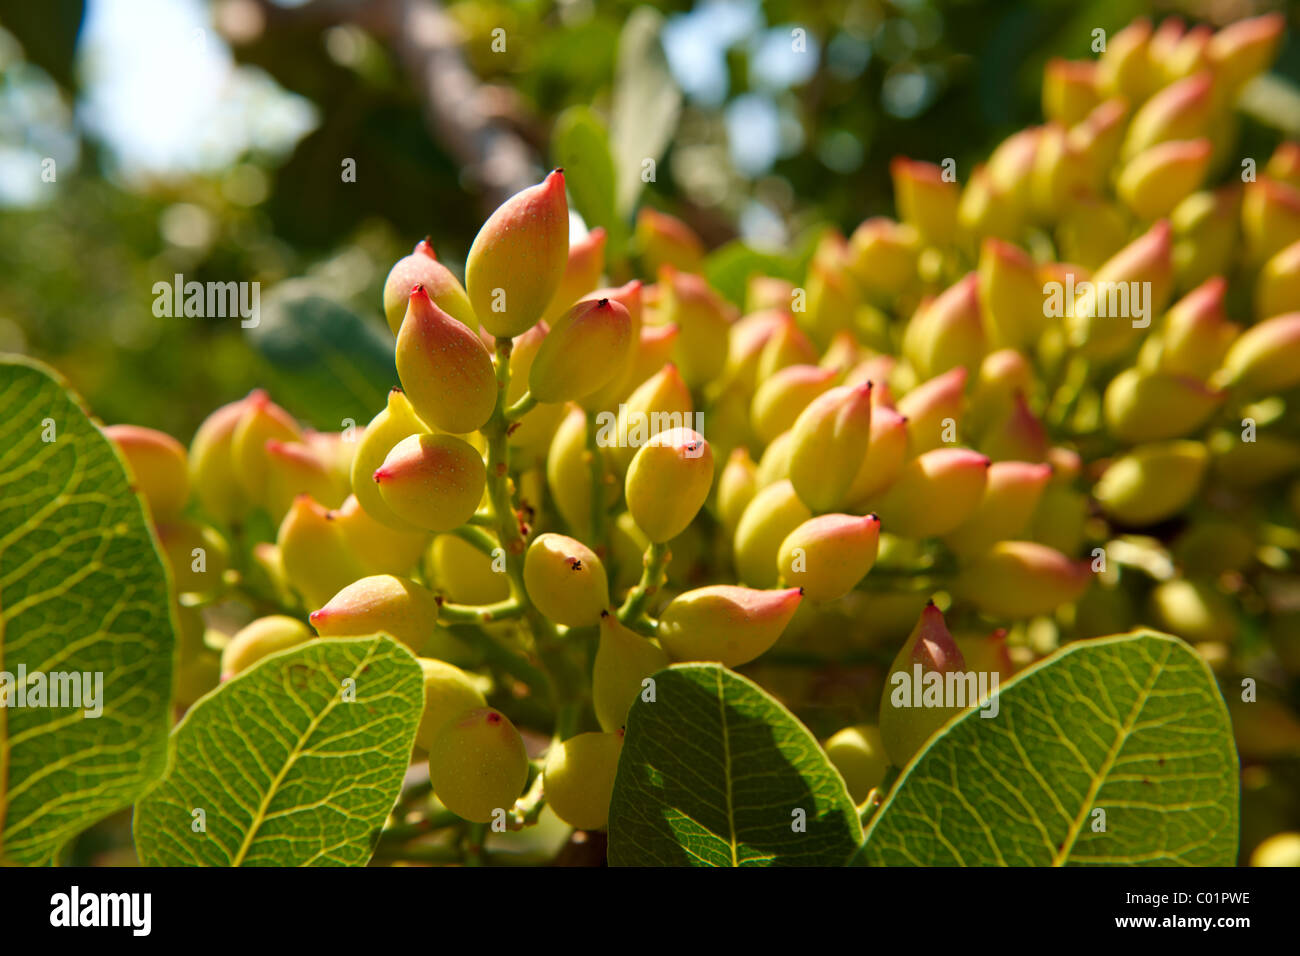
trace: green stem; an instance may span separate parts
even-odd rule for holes
[[[546,803],[543,788],[543,777],[541,773],[537,773],[529,789],[515,804],[507,828],[511,830],[517,830],[536,824]]]
[[[619,621],[628,626],[642,618],[649,600],[663,584],[667,566],[671,553],[666,543],[651,543],[643,556],[643,572],[639,582],[628,594],[617,614]]]
[[[567,701],[560,706],[557,712],[553,736],[554,741],[564,741],[574,736],[580,728],[582,705],[581,701],[575,699]]]
[[[483,430],[488,442],[488,493],[497,526],[497,535],[505,552],[506,569],[514,600],[519,603],[531,628],[548,681],[557,716],[557,725],[567,722],[566,713],[580,702],[581,674],[573,665],[559,640],[554,625],[532,605],[523,581],[523,559],[526,546],[513,505],[509,485],[509,449],[507,437],[510,424],[507,420],[505,404],[510,382],[509,361],[513,345],[511,338],[497,337],[496,342],[496,371],[498,394],[496,408]]]
[[[471,823],[462,838],[461,849],[465,866],[481,866],[485,865],[484,843],[488,829],[488,825],[483,823]]]
[[[441,624],[452,626],[460,624],[484,624],[521,617],[525,612],[524,606],[512,597],[489,605],[463,605],[446,602],[440,603],[438,620]]]
[[[494,538],[480,527],[466,524],[454,529],[449,533],[468,543],[487,556],[494,557],[496,550],[501,546]]]
[[[496,368],[498,392],[497,405],[483,431],[488,440],[488,459],[487,480],[488,492],[498,537],[506,553],[506,564],[512,587],[520,601],[527,602],[526,591],[523,586],[521,565],[525,544],[513,506],[509,485],[509,450],[507,438],[508,425],[504,407],[510,383],[509,362],[513,344],[510,338],[496,338],[497,360]]]
[[[532,395],[531,391],[526,391],[518,401],[506,408],[504,414],[507,421],[512,423],[517,421],[538,404],[537,399]]]
[[[625,626],[630,630],[644,637],[651,638],[656,637],[658,633],[658,623],[653,619],[644,615],[640,615],[625,622]]]

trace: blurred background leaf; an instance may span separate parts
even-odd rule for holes
[[[598,117],[588,107],[574,106],[566,110],[557,118],[552,138],[552,150],[556,166],[566,169],[566,180],[575,208],[589,228],[603,227],[607,230],[606,253],[608,259],[618,261],[622,259],[627,230],[626,219],[619,211],[616,204],[616,170],[610,151],[607,132]]]
[[[633,0],[477,0],[347,3],[330,0],[57,0],[0,6],[0,348],[45,357],[64,371],[105,421],[134,420],[188,438],[207,410],[262,383],[265,370],[252,337],[232,319],[155,317],[151,288],[162,280],[261,282],[265,290],[290,277],[309,276],[329,296],[381,331],[380,292],[388,267],[425,235],[455,272],[493,201],[514,182],[538,180],[551,161],[579,166],[604,127],[611,163],[569,179],[575,206],[590,225],[606,225],[615,251],[635,197],[685,218],[715,250],[709,270],[729,297],[740,302],[747,268],[800,244],[811,225],[826,222],[846,233],[867,217],[893,208],[887,161],[897,154],[956,161],[959,176],[1014,128],[1042,121],[1036,82],[1048,57],[1088,55],[1092,29],[1116,30],[1135,16],[1185,15],[1219,21],[1282,7],[1277,0],[1214,5],[1136,0],[1033,0],[1014,4],[977,0],[830,0],[817,6],[785,0],[674,0],[649,6]],[[1278,138],[1276,110],[1261,108],[1242,125],[1242,154],[1266,156]],[[1294,21],[1268,88],[1287,92],[1300,80],[1300,46]],[[607,211],[605,178],[613,176],[621,219]],[[641,182],[646,158],[657,158],[654,182]],[[41,177],[47,158],[58,175]]]
[[[613,91],[612,150],[619,176],[617,195],[619,209],[626,215],[634,209],[643,187],[647,181],[648,164],[658,164],[677,125],[681,106],[681,95],[669,69],[659,40],[664,18],[650,7],[639,7],[630,15],[619,39],[619,51]]]
[[[320,430],[338,431],[350,424],[363,427],[384,406],[388,391],[397,383],[392,336],[346,307],[311,290],[310,285],[290,282],[277,287],[263,302],[259,324],[248,331],[251,342],[267,363],[266,385],[294,415]]]

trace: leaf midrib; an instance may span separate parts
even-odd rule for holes
[[[1051,865],[1056,868],[1066,863],[1101,788],[1107,779],[1115,761],[1132,735],[1132,729],[1150,698],[1152,689],[1169,657],[1170,651],[1166,648],[1163,658],[1158,662],[1153,662],[1147,682],[1135,701],[1129,715],[1121,725],[1115,741],[1096,773],[1078,812],[1067,833],[1067,837],[1054,856]]]
[[[738,868],[737,840],[733,796],[729,731],[726,713],[726,700],[721,669],[715,672],[721,723],[721,737],[723,749],[726,808],[732,866]]]
[[[1206,729],[1221,733],[1229,766],[1234,768],[1237,762],[1225,705],[1209,669],[1187,644],[1172,636],[1142,627],[1126,633],[1078,642],[1034,664],[1017,674],[1000,689],[1004,695],[1023,682],[1031,680],[1042,671],[1059,665],[1073,655],[1088,656],[1109,645],[1157,649],[1139,656],[1136,652],[1127,655],[1133,678],[1129,685],[1137,696],[1137,703],[1130,705],[1132,712],[1126,721],[1120,715],[1118,702],[1112,707],[1109,728],[1121,731],[1119,744],[1111,750],[1111,756],[1104,764],[1099,783],[1094,779],[1087,801],[1077,817],[1071,818],[1066,808],[1057,801],[1057,809],[1066,823],[1073,819],[1068,842],[1060,845],[1070,856],[1077,847],[1089,810],[1120,759],[1124,758],[1127,744],[1147,729],[1141,718],[1147,707],[1161,696],[1154,690],[1169,673],[1170,660],[1174,661],[1175,673],[1189,669],[1201,675],[1201,682],[1189,679],[1178,688],[1203,693],[1206,705],[1215,721]],[[850,860],[850,865],[889,865],[889,859],[908,858],[915,866],[922,863],[908,852],[915,829],[895,824],[891,830],[886,822],[895,818],[890,813],[908,790],[907,786],[922,757],[919,753],[900,776],[883,803],[872,817],[864,840]],[[1215,795],[1215,800],[1204,805],[1220,805],[1233,821],[1240,819],[1235,789],[1225,785]],[[922,752],[938,747],[939,739],[957,724],[970,718],[969,711],[955,717]],[[1058,844],[1048,841],[1048,858],[1057,866]],[[1035,770],[1024,751],[1017,746],[1017,754],[1029,771]],[[1149,672],[1145,687],[1138,686],[1137,678],[1142,668]],[[1160,859],[1171,866],[1168,855],[1151,856],[1149,851],[1146,859]],[[1230,855],[1215,865],[1231,865],[1227,860],[1237,855],[1234,848]],[[1211,744],[1206,753],[1218,757],[1218,750]],[[1045,781],[1035,775],[1036,780],[1051,792]],[[870,851],[873,846],[881,847],[877,855]],[[890,833],[888,840],[882,840],[882,831]],[[921,777],[922,781],[933,780],[931,775]],[[1087,773],[1091,778],[1094,772],[1088,768]],[[954,756],[950,747],[946,756]],[[1123,861],[1111,858],[1110,863]]]
[[[268,787],[249,826],[243,841],[231,863],[231,867],[240,867],[261,825],[265,822],[270,803],[278,793],[281,784],[300,756],[307,741],[323,721],[341,700],[340,696],[332,696],[326,706],[309,723],[296,742],[293,749]],[[373,655],[379,645],[375,644],[368,649],[365,656],[354,667],[351,677],[355,678]]]

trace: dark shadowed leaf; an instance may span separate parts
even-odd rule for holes
[[[775,866],[842,865],[860,839],[861,827],[842,779],[809,731],[786,709],[753,682],[717,664],[683,664],[656,673],[656,701],[637,700],[630,712],[610,809],[609,826],[609,862],[614,865]]]
[[[292,283],[277,288],[263,299],[258,325],[247,330],[250,340],[268,365],[267,388],[289,411],[318,429],[338,431],[346,427],[347,420],[363,426],[384,406],[389,389],[397,383],[392,335],[378,322],[369,322],[340,304]]]
[[[681,93],[671,74],[660,40],[663,17],[651,7],[640,6],[630,14],[620,35],[610,135],[611,149],[618,177],[617,206],[626,215],[632,211],[645,184],[643,177],[648,160],[657,163],[664,153],[676,129],[681,106]]]

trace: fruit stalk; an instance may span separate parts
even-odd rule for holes
[[[507,830],[520,830],[536,824],[546,803],[543,784],[543,777],[540,772],[535,774],[533,781],[528,790],[516,801],[510,817],[506,823]]]
[[[505,562],[513,601],[517,602],[530,626],[549,686],[556,713],[556,733],[570,732],[576,723],[580,708],[580,674],[566,653],[554,625],[532,605],[523,580],[523,560],[526,546],[516,513],[510,489],[508,432],[510,425],[506,413],[506,403],[510,382],[510,357],[514,343],[508,337],[496,337],[496,359],[497,402],[487,424],[482,429],[488,444],[487,487],[498,538],[505,553]]]
[[[450,533],[471,545],[487,556],[492,557],[499,545],[495,539],[481,528],[470,524],[466,524],[454,529]]]
[[[539,403],[533,395],[531,391],[525,391],[525,393],[514,403],[505,409],[505,417],[510,422],[516,422],[522,418],[526,413],[534,408]]]
[[[466,829],[462,836],[461,848],[463,865],[471,867],[483,866],[486,862],[486,856],[484,844],[488,830],[488,825],[484,823],[471,823]]]
[[[639,581],[628,594],[617,614],[620,623],[638,632],[652,636],[654,632],[654,625],[646,618],[645,609],[650,599],[664,583],[666,567],[671,555],[667,543],[652,542],[646,550],[643,557],[643,572]]]
[[[439,607],[439,622],[450,625],[474,623],[479,624],[491,623],[523,616],[525,612],[523,606],[512,598],[486,605],[463,605],[446,602],[441,603]]]

